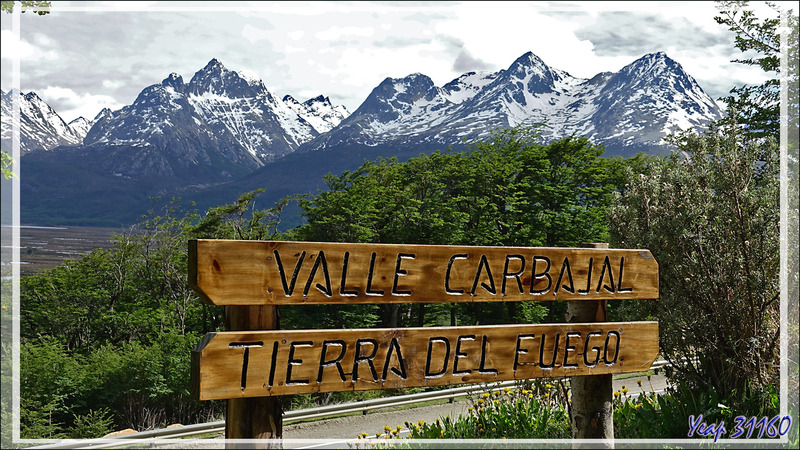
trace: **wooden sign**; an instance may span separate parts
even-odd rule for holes
[[[221,305],[356,303],[469,302],[478,301],[652,299],[658,298],[658,265],[648,250],[573,248],[493,247],[250,241],[216,240],[190,240],[189,245],[189,283],[205,303]]]
[[[477,326],[473,327],[436,327],[393,329],[292,330],[208,333],[192,351],[193,394],[201,400],[244,398],[304,393],[434,386],[548,377],[565,377],[643,371],[649,368],[658,355],[658,322],[609,322],[605,323]]]

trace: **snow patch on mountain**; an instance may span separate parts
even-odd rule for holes
[[[45,102],[34,92],[23,93],[15,89],[8,92],[2,92],[2,134],[3,148],[11,148],[13,138],[14,122],[14,113],[13,108],[15,100],[19,106],[20,153],[24,154],[31,151],[38,151],[49,150],[61,145],[76,145],[81,143],[84,135],[81,131],[79,126],[75,129],[68,124]]]
[[[529,52],[516,59],[507,69],[496,72],[468,72],[441,87],[435,86],[428,76],[416,73],[403,78],[388,78],[375,88],[362,105],[336,128],[300,147],[299,151],[311,151],[341,145],[362,144],[367,146],[435,143],[443,147],[469,140],[484,139],[495,130],[527,123],[540,126],[539,130],[545,142],[571,135],[585,136],[620,153],[628,146],[663,148],[665,136],[679,128],[702,127],[722,116],[716,104],[684,70],[679,64],[661,52],[646,55],[615,73],[601,73],[589,79],[574,77],[567,72],[549,67],[537,56]]]

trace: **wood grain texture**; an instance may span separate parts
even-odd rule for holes
[[[189,245],[189,283],[205,303],[224,305],[266,304],[403,303],[496,301],[633,299],[654,299],[658,297],[658,265],[648,250],[410,245],[216,240],[190,240]]]
[[[226,400],[226,424],[225,433],[226,439],[278,439],[282,437],[282,421],[283,415],[278,397],[272,396],[261,396],[263,397],[231,398]],[[275,330],[279,329],[278,307],[274,306],[225,306],[225,325],[228,330]],[[258,444],[248,448],[269,448],[269,446]]]
[[[473,327],[437,327],[390,329],[294,330],[208,333],[194,348],[192,362],[194,396],[201,400],[259,397],[303,393],[435,386],[544,377],[562,377],[644,371],[648,369],[658,354],[658,322],[610,322],[600,323],[477,326]]]

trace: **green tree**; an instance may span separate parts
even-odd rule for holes
[[[779,319],[779,212],[777,144],[772,138],[754,140],[740,130],[732,116],[728,124],[703,133],[685,132],[672,139],[685,157],[676,152],[667,158],[652,158],[644,173],[629,172],[628,185],[611,211],[612,243],[622,248],[648,248],[659,263],[660,300],[639,302],[640,317],[651,315],[660,321],[660,350],[669,361],[678,362],[685,358],[698,358],[698,362],[675,366],[676,377],[691,386],[732,395],[731,408],[744,410],[748,392],[757,392],[777,386]]]
[[[731,89],[731,95],[721,99],[727,104],[729,109],[738,111],[736,119],[738,123],[745,127],[745,133],[754,137],[772,136],[778,139],[780,128],[780,85],[781,57],[781,14],[786,18],[789,50],[785,56],[796,62],[789,65],[788,80],[787,86],[794,91],[796,99],[798,77],[797,66],[797,39],[798,19],[793,10],[785,10],[772,3],[766,3],[775,13],[772,17],[758,17],[747,1],[717,1],[720,15],[713,18],[720,24],[727,26],[735,35],[735,47],[745,53],[746,57],[732,61],[741,64],[758,67],[772,77],[760,85],[737,86]],[[797,123],[797,114],[793,123]]]
[[[521,126],[497,131],[485,140],[474,144],[465,152],[448,151],[419,156],[402,163],[394,159],[366,162],[358,170],[327,176],[328,190],[301,201],[300,205],[307,224],[293,231],[294,239],[315,241],[470,245],[574,246],[584,242],[608,241],[608,227],[605,211],[612,202],[612,194],[620,188],[622,168],[637,161],[640,157],[629,160],[602,158],[603,148],[592,144],[585,138],[568,137],[545,145],[541,144],[536,127]],[[383,305],[379,307],[379,324],[385,326],[437,324],[537,322],[542,319],[547,307],[539,304],[499,303],[475,303],[468,304],[436,305]]]

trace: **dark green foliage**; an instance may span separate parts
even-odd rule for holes
[[[80,438],[90,438],[99,436],[103,436],[111,432],[113,427],[113,420],[111,412],[107,407],[97,411],[90,409],[88,413],[84,415],[75,415],[73,421],[74,425],[69,438],[79,439]]]
[[[729,30],[735,33],[735,46],[749,57],[732,61],[758,67],[772,77],[760,85],[737,86],[730,90],[731,96],[722,98],[729,108],[738,111],[736,121],[741,124],[746,133],[752,137],[778,136],[780,128],[780,93],[781,57],[781,13],[787,21],[788,50],[785,56],[794,59],[788,65],[789,70],[783,75],[787,77],[787,87],[794,92],[794,98],[796,102],[798,77],[797,66],[797,15],[792,9],[787,10],[775,4],[768,4],[774,13],[771,17],[758,17],[751,8],[748,1],[717,1],[720,15],[715,17],[717,23],[727,26]],[[791,116],[795,119],[793,123],[797,123],[796,106]]]
[[[734,431],[737,416],[761,418],[765,417],[772,418],[779,414],[779,397],[774,387],[759,392],[749,391],[743,395],[751,400],[739,409],[730,406],[736,399],[736,393],[719,393],[713,390],[695,388],[679,383],[664,394],[657,394],[643,390],[638,397],[615,393],[614,414],[615,438],[628,439],[654,439],[658,438],[681,439],[688,439],[690,417],[694,416],[695,421],[700,415],[706,424],[724,423],[727,433],[720,438],[730,438]],[[713,436],[704,436],[695,432],[691,439],[713,439]]]
[[[577,246],[584,242],[608,241],[606,211],[623,180],[624,166],[641,166],[641,156],[626,160],[602,158],[603,149],[584,138],[568,137],[546,145],[539,144],[536,127],[520,126],[499,131],[463,152],[448,151],[419,156],[402,163],[394,159],[366,162],[358,170],[325,177],[329,190],[299,201],[307,224],[289,232],[289,238],[309,241],[511,246]],[[536,323],[547,317],[563,318],[563,301],[555,304],[495,303],[360,306],[359,313],[379,316],[378,326],[402,326],[519,323]]]
[[[744,393],[746,388],[758,392],[778,385],[779,299],[779,208],[777,151],[773,140],[756,141],[743,135],[734,123],[702,134],[685,133],[675,138],[676,144],[687,156],[676,154],[669,158],[652,160],[643,174],[630,173],[629,183],[611,215],[613,241],[616,247],[648,248],[659,263],[660,301],[639,301],[637,317],[654,316],[660,323],[660,348],[663,356],[672,361],[696,357],[698,362],[676,366],[676,377],[692,388],[723,393],[734,392],[741,395],[729,400],[733,409],[744,410],[750,400]]]

